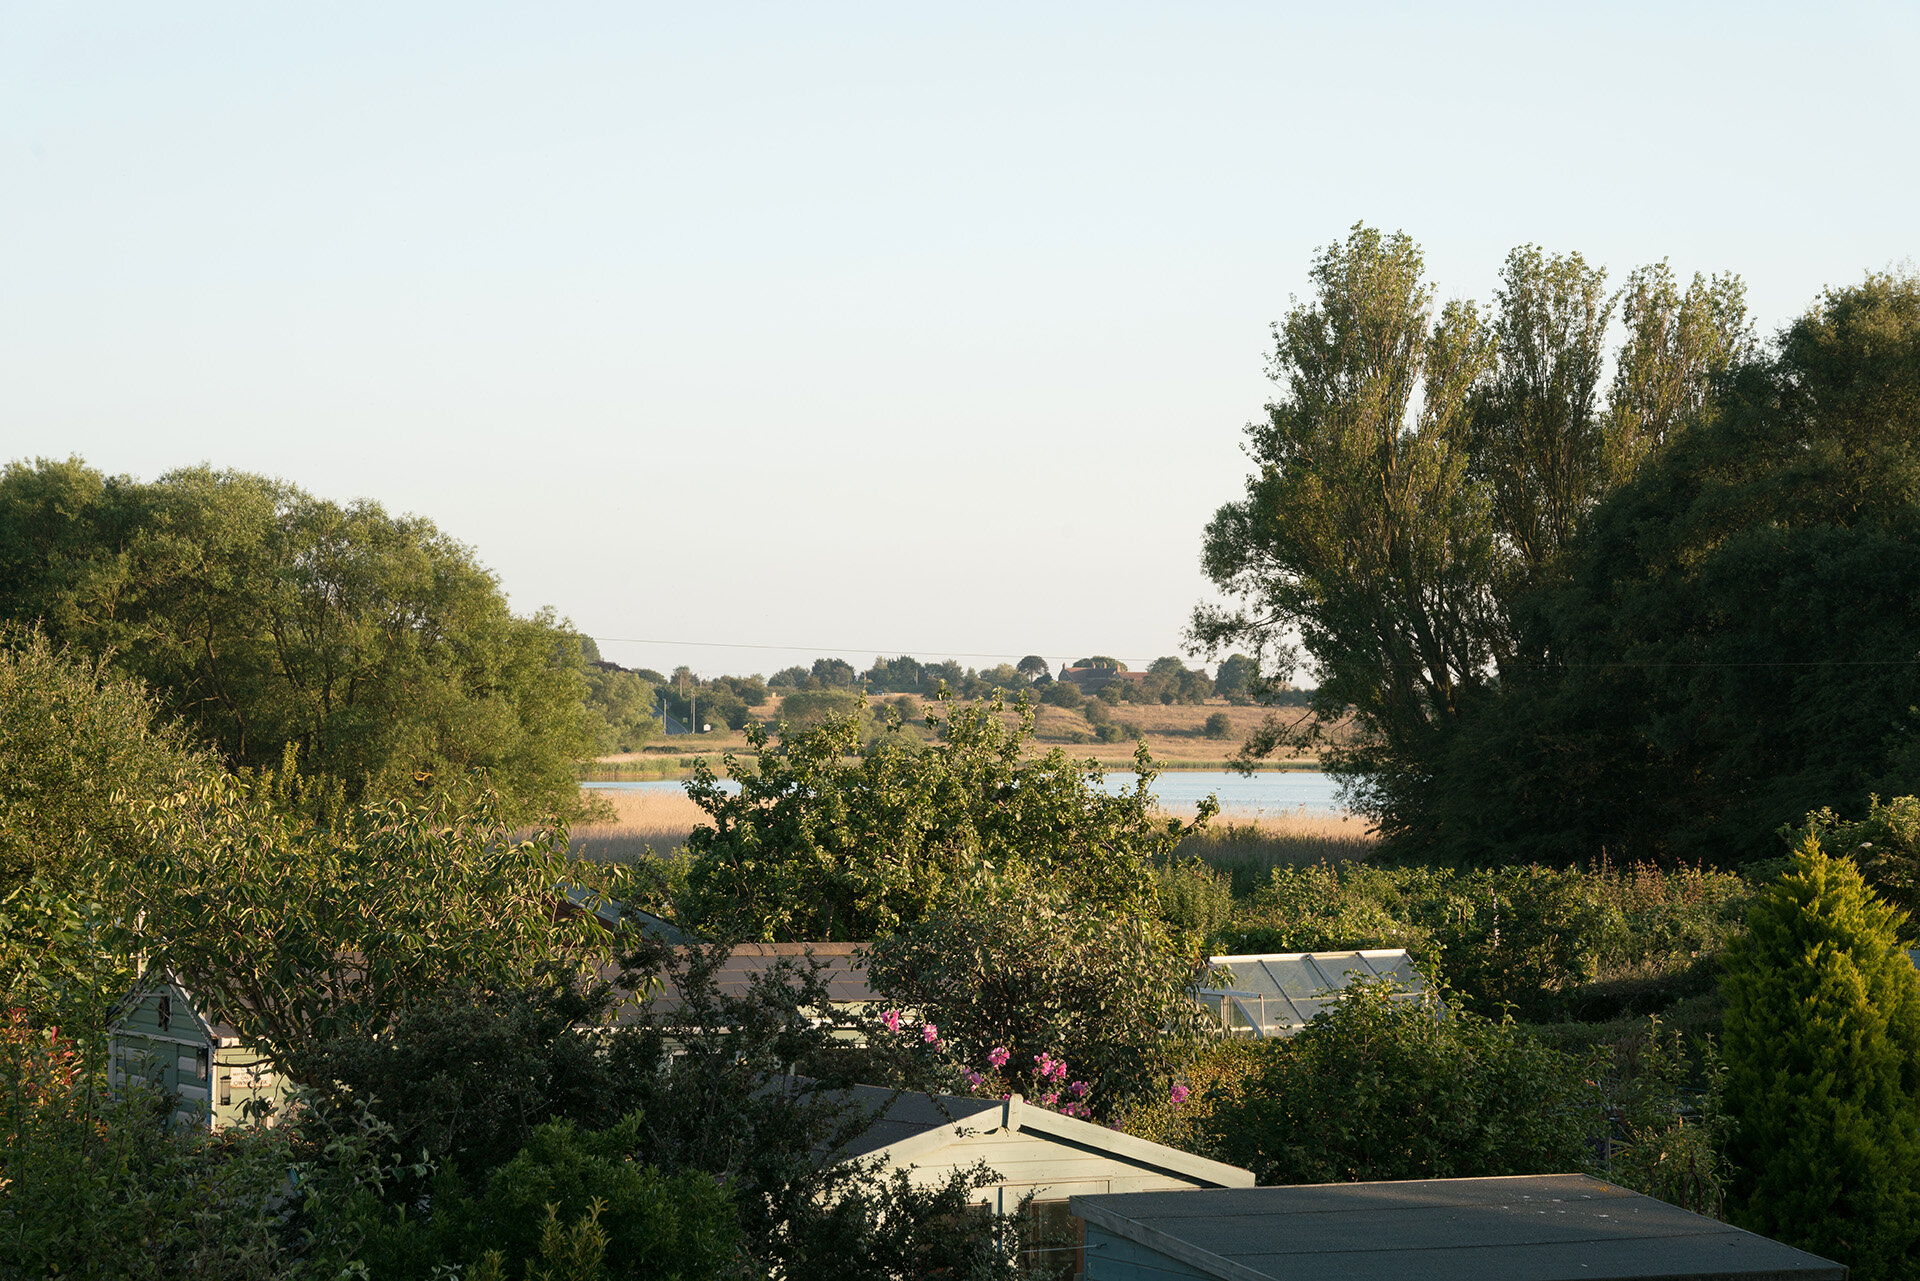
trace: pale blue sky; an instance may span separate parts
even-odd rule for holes
[[[1644,261],[1743,273],[1763,330],[1778,328],[1821,288],[1911,258],[1920,239],[1915,6],[1017,4],[91,5],[0,1],[0,458],[79,453],[98,468],[148,477],[198,461],[285,476],[315,493],[424,514],[476,548],[523,610],[550,603],[596,636],[803,646],[806,654],[606,643],[607,655],[635,665],[766,672],[830,646],[861,663],[878,653],[1151,657],[1176,650],[1188,610],[1206,591],[1196,562],[1202,524],[1244,477],[1239,430],[1264,401],[1268,326],[1303,289],[1312,251],[1361,219],[1416,236],[1445,295],[1486,299],[1505,251],[1523,241],[1582,251],[1620,275]]]

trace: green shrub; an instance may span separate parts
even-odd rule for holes
[[[278,1231],[280,1202],[292,1152],[288,1134],[246,1127],[211,1136],[168,1125],[175,1099],[158,1091],[130,1088],[114,1099],[100,1094],[84,1071],[73,1042],[31,1027],[17,1008],[0,1019],[0,1276],[97,1278],[101,1281],[202,1277],[225,1281],[265,1281],[293,1275],[293,1261]]]
[[[1040,701],[1046,704],[1070,709],[1079,708],[1086,702],[1085,697],[1077,684],[1069,680],[1053,680],[1040,686]]]
[[[1906,918],[1871,892],[1851,862],[1827,857],[1814,837],[1807,836],[1792,869],[1757,897],[1748,915],[1749,934],[1732,945],[1726,958],[1725,1064],[1730,1156],[1737,1170],[1730,1201],[1733,1222],[1845,1263],[1861,1281],[1916,1276],[1920,1251],[1920,976],[1898,942]]]
[[[1186,1092],[1171,1091],[1154,1095],[1128,1110],[1117,1123],[1128,1134],[1210,1157],[1220,1157],[1209,1137],[1214,1131],[1214,1116],[1239,1106],[1249,1082],[1265,1065],[1267,1059],[1283,1042],[1216,1036],[1189,1042],[1170,1064],[1172,1081]]]
[[[1828,807],[1811,813],[1800,830],[1786,829],[1782,833],[1796,844],[1810,835],[1836,856],[1851,858],[1878,894],[1909,914],[1920,907],[1920,798],[1905,796],[1884,803],[1874,794],[1866,818],[1856,822],[1845,822]]]
[[[477,1223],[478,1238],[487,1248],[500,1250],[509,1264],[524,1265],[541,1260],[555,1233],[554,1212],[560,1224],[576,1224],[598,1207],[604,1215],[594,1215],[605,1242],[604,1277],[685,1281],[725,1276],[740,1244],[733,1206],[712,1176],[690,1170],[671,1176],[630,1159],[643,1121],[637,1112],[603,1133],[581,1132],[564,1120],[538,1127],[527,1147],[494,1173],[480,1202]]]
[[[1214,941],[1231,918],[1234,907],[1230,878],[1198,860],[1165,862],[1154,869],[1161,918],[1173,928],[1210,950]]]
[[[1467,1005],[1488,1016],[1510,1008],[1520,1017],[1538,1020],[1574,1016],[1601,1019],[1649,1012],[1711,988],[1713,959],[1742,928],[1739,917],[1750,891],[1740,876],[1684,868],[1669,872],[1642,865],[1625,872],[1514,868],[1468,871],[1422,867],[1393,867],[1350,861],[1272,869],[1266,883],[1246,898],[1222,938],[1232,950],[1254,952],[1406,946],[1429,973],[1442,975]],[[1182,849],[1193,848],[1205,835],[1195,834]]]
[[[1695,1094],[1686,1088],[1696,1077],[1696,1064],[1686,1048],[1688,1037],[1656,1017],[1641,1020],[1632,1035],[1617,1042],[1599,1062],[1599,1078],[1612,1122],[1597,1170],[1612,1181],[1714,1219],[1721,1218],[1730,1167],[1721,1150],[1725,1127],[1721,1108],[1720,1071],[1709,1041],[1703,1067],[1710,1088]]]
[[[1205,721],[1203,732],[1208,739],[1225,739],[1231,736],[1233,726],[1231,717],[1223,711],[1211,713]]]
[[[1433,999],[1395,999],[1391,984],[1361,983],[1350,988],[1291,1039],[1276,1044],[1238,1099],[1220,1099],[1208,1120],[1204,1141],[1223,1159],[1252,1169],[1263,1184],[1492,1176],[1567,1171],[1587,1163],[1602,1114],[1599,1096],[1579,1061],[1546,1047],[1511,1022],[1490,1020],[1460,1009],[1441,1010]]]

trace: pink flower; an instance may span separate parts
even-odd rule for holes
[[[1005,1066],[1010,1058],[1010,1053],[1006,1048],[996,1046],[991,1049],[988,1056],[988,1060],[991,1066],[997,1069]]]
[[[1074,1081],[1070,1087],[1070,1091],[1075,1098],[1084,1098],[1089,1091],[1090,1087],[1088,1082],[1082,1081]]]
[[[1052,1065],[1051,1074],[1055,1079],[1064,1081],[1067,1075],[1067,1064],[1062,1060],[1055,1060]]]
[[[1058,1102],[1059,1096],[1057,1092],[1051,1092],[1044,1095],[1041,1100],[1042,1104],[1050,1107]]]
[[[889,1031],[898,1033],[901,1025],[901,1013],[897,1010],[889,1009],[882,1015],[882,1021]]]
[[[969,1069],[963,1073],[963,1078],[970,1089],[976,1089],[985,1082],[984,1074]]]
[[[923,1027],[922,1033],[923,1041],[928,1044],[934,1044],[939,1040],[939,1034],[936,1025],[927,1022]]]
[[[1175,1084],[1170,1091],[1170,1101],[1173,1106],[1177,1107],[1183,1104],[1190,1094],[1189,1088],[1183,1084]]]

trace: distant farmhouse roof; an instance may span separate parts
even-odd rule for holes
[[[1415,1000],[1426,986],[1406,949],[1363,950],[1211,956],[1210,965],[1231,975],[1231,982],[1199,989],[1199,1000],[1220,1017],[1224,1029],[1230,1033],[1258,1038],[1291,1036],[1356,980],[1391,978],[1402,990],[1395,999]]]
[[[1847,1271],[1842,1265],[1591,1177],[1564,1174],[1509,1177],[1244,1188],[1072,1197],[1069,1210],[1085,1223],[1085,1275],[1088,1281],[1189,1279],[1193,1281],[1399,1281],[1408,1277],[1428,1281],[1570,1281],[1593,1278],[1627,1281],[1794,1278],[1803,1281],[1844,1281]]]

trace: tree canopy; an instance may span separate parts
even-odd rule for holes
[[[419,517],[393,517],[372,502],[337,505],[267,477],[192,467],[148,483],[103,475],[76,460],[9,464],[0,475],[0,619],[38,622],[51,640],[109,660],[115,669],[142,678],[159,702],[234,767],[276,767],[292,743],[307,773],[337,780],[347,803],[411,794],[424,785],[468,796],[489,786],[522,816],[578,807],[572,764],[598,747],[598,720],[585,708],[581,646],[549,612],[514,616],[493,576],[462,546]]]
[[[1384,830],[1398,845],[1461,859],[1683,858],[1735,862],[1765,848],[1775,830],[1824,805],[1860,814],[1873,794],[1907,794],[1920,756],[1920,666],[1914,662],[1920,603],[1920,280],[1876,275],[1857,287],[1832,290],[1783,334],[1775,354],[1724,380],[1712,418],[1675,435],[1589,517],[1586,530],[1561,559],[1560,581],[1529,600],[1542,642],[1423,770],[1387,779]]]
[[[1157,772],[1143,751],[1137,758],[1137,785],[1116,795],[1101,789],[1097,766],[1071,761],[1060,751],[1025,759],[1034,721],[1030,706],[1009,714],[997,703],[962,706],[943,699],[944,712],[927,717],[942,741],[924,746],[894,730],[862,755],[859,716],[837,716],[775,744],[763,727],[748,730],[757,757],[750,769],[727,760],[740,785],[732,795],[702,762],[687,790],[712,821],[691,833],[688,913],[707,925],[770,941],[868,940],[920,919],[955,879],[977,867],[1017,866],[1044,873],[1076,902],[1139,907],[1152,899],[1149,857],[1170,847],[1183,828],[1153,817],[1150,785]]]
[[[1246,749],[1257,755],[1282,744],[1318,746],[1328,766],[1358,782],[1358,799],[1398,831],[1411,798],[1428,796],[1462,727],[1545,663],[1562,640],[1543,601],[1573,575],[1571,554],[1594,526],[1601,503],[1644,475],[1714,413],[1711,386],[1752,352],[1740,282],[1732,277],[1696,278],[1683,294],[1664,263],[1632,273],[1622,291],[1609,297],[1603,273],[1580,257],[1523,245],[1508,256],[1492,308],[1438,302],[1414,241],[1361,225],[1314,260],[1314,294],[1276,325],[1272,377],[1280,388],[1263,421],[1248,426],[1248,450],[1256,466],[1243,499],[1221,508],[1205,534],[1204,567],[1240,608],[1196,610],[1191,639],[1214,652],[1244,643],[1257,669],[1283,681],[1306,659],[1319,677],[1310,719],[1290,728],[1273,721]],[[1627,320],[1611,386],[1602,387],[1609,327],[1616,309]],[[1327,739],[1321,730],[1351,708],[1357,733],[1345,742]]]

